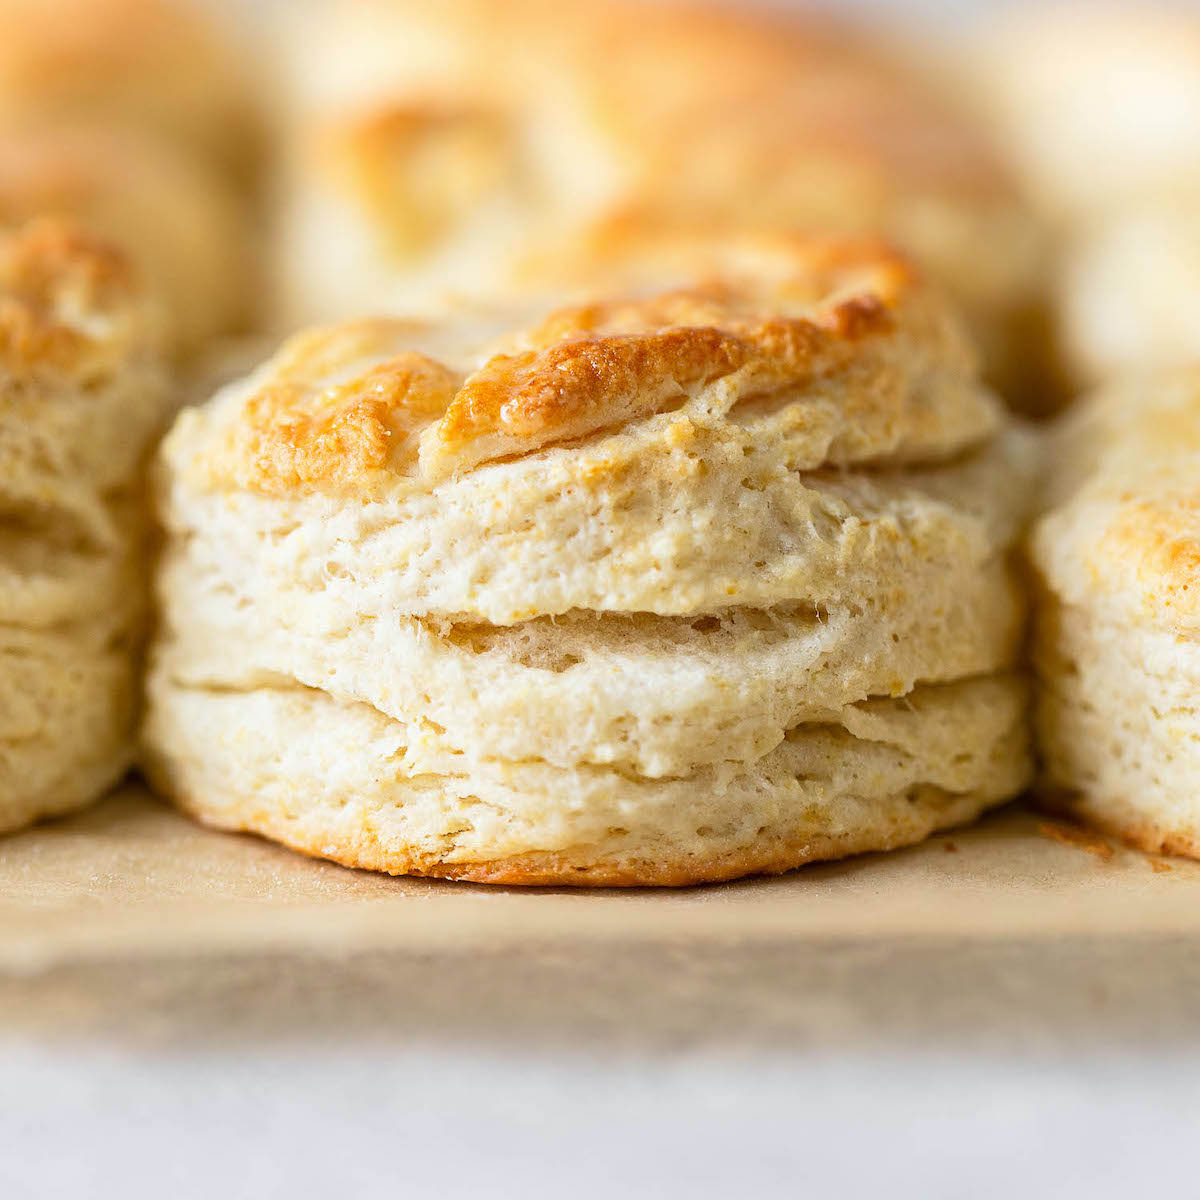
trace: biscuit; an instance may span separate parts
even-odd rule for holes
[[[1053,231],[1060,252],[1052,263],[1051,301],[1059,339],[1060,372],[1069,385],[1088,387],[1124,372],[1190,365],[1200,354],[1200,327],[1195,316],[1200,285],[1200,21],[1185,8],[1073,4],[1032,5],[987,26],[979,53],[972,60],[972,81],[998,134]]]
[[[30,124],[94,125],[149,134],[213,165],[219,173],[238,179],[250,173],[257,150],[257,124],[246,71],[238,59],[234,41],[195,5],[177,0],[0,0],[0,127]]]
[[[1026,185],[1046,210],[1070,220],[1079,214],[1102,211],[1146,195],[1197,189],[1200,173],[1195,147],[1200,138],[1200,20],[1185,7],[1101,3],[1084,6],[1059,2],[1024,6],[985,25],[978,50],[969,63],[977,91],[1004,146],[1019,169]]]
[[[1079,220],[1066,244],[1060,276],[1054,288],[1064,352],[1074,378],[1091,383],[1141,369],[1184,367],[1200,360],[1200,190],[1195,191],[1152,197],[1093,218]]]
[[[543,0],[343,3],[332,0],[311,25],[298,20],[283,178],[278,262],[284,326],[343,318],[363,311],[422,311],[450,296],[457,300],[616,281],[685,224],[702,246],[745,228],[883,234],[915,254],[967,311],[992,373],[1010,383],[1016,402],[1029,356],[1025,328],[1039,301],[1039,234],[978,128],[870,44],[828,21],[681,4],[551,4]]]
[[[33,125],[6,130],[0,140],[0,225],[12,227],[45,215],[69,220],[116,244],[135,259],[142,278],[160,301],[174,347],[183,355],[193,355],[215,336],[241,327],[251,302],[249,280],[254,274],[243,207],[234,189],[218,175],[169,144],[119,131],[56,125]]]
[[[0,833],[20,828],[37,819],[70,811],[100,796],[122,776],[132,763],[130,731],[135,720],[137,689],[131,647],[98,639],[85,621],[61,632],[0,632],[0,662],[3,682],[0,686]]]
[[[522,316],[475,312],[433,323],[376,318],[297,335],[265,366],[176,421],[153,473],[165,538],[144,744],[151,779],[189,811],[218,826],[253,830],[352,866],[513,883],[686,883],[789,868],[811,859],[910,842],[1020,790],[1028,771],[1022,684],[1012,673],[1020,638],[1022,598],[1008,561],[1031,490],[1034,449],[979,384],[970,352],[948,309],[904,261],[874,244],[776,239],[768,262],[675,288]]]
[[[1200,373],[1193,369],[1124,381],[1093,397],[1056,432],[1055,459],[1061,464],[1050,498],[1052,507],[1035,528],[1031,553],[1043,583],[1036,623],[1037,722],[1045,764],[1045,790],[1053,803],[1147,850],[1200,855],[1200,804],[1195,797],[1200,723],[1194,698],[1200,671],[1196,642],[1200,621],[1197,580],[1196,471],[1200,450]]]
[[[87,803],[118,778],[131,762],[138,640],[145,613],[143,552],[145,519],[141,476],[144,456],[163,419],[168,395],[162,361],[162,325],[123,254],[70,226],[44,219],[0,238],[0,662],[0,832]]]

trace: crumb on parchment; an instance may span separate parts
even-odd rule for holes
[[[1042,835],[1066,845],[1074,846],[1084,850],[1107,862],[1113,857],[1113,848],[1110,843],[1083,828],[1059,822],[1039,822],[1038,830]]]

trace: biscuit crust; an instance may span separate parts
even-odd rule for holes
[[[1200,556],[1200,491],[1195,482],[1195,460],[1200,448],[1200,373],[1193,369],[1130,378],[1106,388],[1060,427],[1053,449],[1064,464],[1051,497],[1061,500],[1039,525],[1034,537],[1034,554],[1053,590],[1069,603],[1127,617],[1138,624],[1192,631],[1200,625],[1200,587],[1196,586]]]
[[[128,258],[108,244],[61,220],[40,219],[31,224],[18,239],[7,239],[0,247],[0,360],[14,376],[49,369],[85,376],[104,367],[90,362],[90,356],[103,355],[113,360],[126,353],[132,337],[142,335],[149,317]]]

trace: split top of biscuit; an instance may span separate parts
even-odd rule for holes
[[[876,243],[772,236],[731,245],[720,268],[673,286],[523,314],[469,313],[435,323],[382,319],[354,321],[297,335],[248,380],[228,388],[208,408],[184,415],[168,442],[168,454],[202,490],[237,490],[282,497],[318,494],[367,497],[432,488],[445,479],[602,437],[638,439],[638,458],[665,454],[691,430],[755,445],[775,441],[793,470],[867,463],[905,464],[941,461],[989,437],[1000,421],[995,403],[977,382],[973,355],[951,311],[905,260]]]

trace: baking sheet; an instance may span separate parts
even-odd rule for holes
[[[308,859],[256,838],[201,829],[161,804],[138,785],[129,785],[89,811],[0,840],[0,973],[29,973],[79,963],[205,955],[248,955],[294,951],[322,955],[385,951],[451,951],[556,941],[618,941],[632,945],[668,940],[701,943],[896,937],[1014,939],[1099,935],[1200,936],[1200,863],[1156,859],[1065,827],[1021,806],[1009,807],[968,829],[953,831],[912,849],[808,867],[781,877],[675,891],[522,890],[388,877]]]

